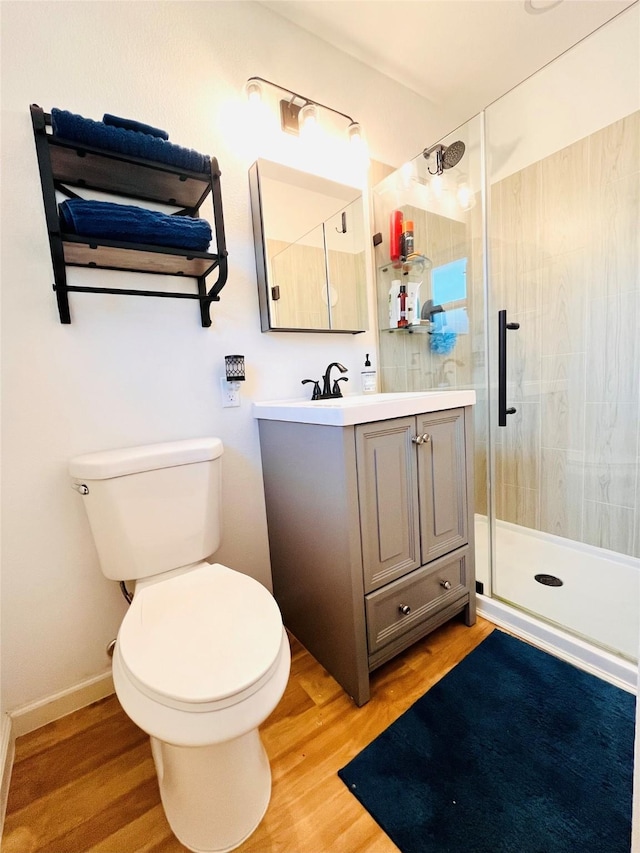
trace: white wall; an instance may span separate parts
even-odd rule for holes
[[[640,96],[640,5],[634,5],[600,28],[553,62],[546,66],[491,105],[486,112],[491,182],[496,182],[588,136],[637,110]]]
[[[2,368],[3,414],[2,711],[9,711],[66,689],[109,668],[104,646],[114,637],[126,606],[116,584],[102,578],[80,499],[69,486],[66,468],[69,457],[94,450],[212,434],[224,440],[225,540],[218,559],[271,585],[257,426],[251,415],[251,401],[302,395],[301,378],[319,377],[330,360],[339,360],[348,366],[353,386],[357,386],[365,352],[375,352],[375,332],[360,336],[260,333],[247,174],[255,155],[232,120],[243,102],[243,86],[249,76],[260,75],[356,117],[366,130],[372,157],[398,165],[451,128],[446,116],[412,93],[253,2],[4,2],[0,4],[2,19]],[[64,108],[98,120],[106,111],[166,128],[172,141],[219,157],[231,273],[209,330],[200,326],[197,302],[177,300],[71,294],[72,326],[62,326],[58,320],[39,181],[28,104]],[[221,409],[219,385],[225,353],[245,353],[247,368],[240,409]],[[95,285],[112,283],[114,273],[76,270],[72,274]],[[117,274],[122,287],[129,283],[126,274]]]

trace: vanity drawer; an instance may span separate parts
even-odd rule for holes
[[[429,618],[458,598],[467,594],[466,581],[466,562],[469,552],[468,547],[464,547],[426,566],[422,567],[374,592],[365,597],[368,649],[370,655]]]

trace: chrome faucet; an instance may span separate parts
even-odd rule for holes
[[[323,377],[322,398],[342,397],[342,393],[338,383],[341,381],[349,381],[346,377],[334,380],[333,386],[331,386],[331,369],[336,366],[341,373],[346,373],[348,369],[341,364],[336,362],[333,362],[329,364]]]

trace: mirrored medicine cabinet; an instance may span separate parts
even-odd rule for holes
[[[367,329],[367,283],[365,257],[365,232],[362,194],[358,189],[263,159],[254,163],[249,172],[252,215],[262,331],[297,331],[347,333],[355,334]]]

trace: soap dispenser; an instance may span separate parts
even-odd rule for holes
[[[375,393],[377,388],[377,377],[376,370],[371,365],[369,358],[369,354],[366,354],[364,368],[361,373],[362,381],[362,390],[364,394],[371,393]]]

